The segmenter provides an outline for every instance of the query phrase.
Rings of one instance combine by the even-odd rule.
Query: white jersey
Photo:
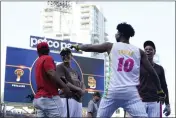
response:
[[[139,83],[140,65],[141,55],[140,57],[140,52],[139,48],[129,44],[118,42],[117,42],[113,44],[110,54],[110,77],[106,80],[108,84],[107,87],[108,87],[106,92],[110,93],[119,93],[128,91],[127,89],[135,88]],[[137,89],[133,90],[136,91],[137,91]]]

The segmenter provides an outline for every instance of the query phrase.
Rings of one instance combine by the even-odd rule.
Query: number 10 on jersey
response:
[[[130,58],[126,59],[126,61],[123,57],[118,59],[119,61],[117,67],[118,65],[117,71],[121,71],[130,72],[133,68],[134,64],[134,60]]]

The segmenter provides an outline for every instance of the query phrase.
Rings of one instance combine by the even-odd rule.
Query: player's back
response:
[[[42,96],[45,97],[51,97],[53,94],[53,96],[58,95],[58,88],[55,82],[50,79],[49,76],[48,77],[45,71],[49,68],[46,68],[46,66],[44,66],[44,62],[45,64],[48,63],[47,65],[50,65],[49,69],[50,67],[51,69],[51,65],[54,65],[54,70],[56,69],[54,63],[54,61],[52,57],[48,55],[44,55],[40,57],[39,57],[36,62],[35,65],[35,76],[37,88],[37,92],[35,96],[35,98],[38,98]]]
[[[108,93],[115,92],[125,92],[129,91],[126,89],[130,89],[136,87],[139,83],[140,62],[141,57],[139,48],[136,47],[130,44],[123,43],[119,42],[113,44],[110,54],[110,75],[108,89]],[[137,89],[133,90],[136,91]]]

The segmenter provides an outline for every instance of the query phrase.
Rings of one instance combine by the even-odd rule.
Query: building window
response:
[[[53,23],[53,21],[45,21],[45,23]]]
[[[86,16],[84,16],[80,18],[83,20],[86,20],[90,18]]]
[[[50,28],[51,30],[52,26],[43,26],[44,29],[49,29]]]
[[[89,6],[81,6],[81,8],[89,8]]]
[[[65,38],[62,40],[70,42],[70,39]]]
[[[70,36],[70,34],[64,34],[64,36]]]
[[[91,12],[89,11],[81,11],[82,14],[89,14]]]
[[[100,31],[99,30],[97,26],[96,28],[96,32]]]
[[[48,12],[53,12],[53,9],[47,8],[43,11]]]
[[[81,28],[88,28],[89,27],[89,23],[81,23]]]
[[[45,19],[52,19],[54,17],[52,16],[47,15],[43,17],[47,18]]]
[[[56,34],[56,37],[62,37],[62,34]]]

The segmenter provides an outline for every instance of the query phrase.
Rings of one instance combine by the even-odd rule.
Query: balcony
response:
[[[81,9],[88,8],[91,6],[89,5],[81,5]]]
[[[80,9],[81,13],[89,13],[90,11],[90,9],[88,8],[82,8]]]
[[[52,29],[53,27],[49,25],[45,25],[44,24],[43,29]]]
[[[91,32],[91,36],[97,38],[99,38],[99,36],[98,32]]]
[[[104,16],[104,22],[107,22],[107,20]]]
[[[62,37],[62,34],[56,34],[56,37]]]
[[[85,16],[81,16],[81,19],[84,20],[89,19],[91,17]]]
[[[43,21],[47,24],[52,24],[54,22],[51,20],[50,20]]]
[[[51,12],[55,11],[51,8],[47,8],[43,10],[46,12]]]
[[[88,19],[83,19],[85,20],[81,20],[81,24],[89,24],[90,22],[90,20]]]
[[[99,44],[99,42],[98,38],[92,37],[92,43],[95,44]]]
[[[81,17],[90,17],[90,12],[88,11],[86,12],[81,12]]]

